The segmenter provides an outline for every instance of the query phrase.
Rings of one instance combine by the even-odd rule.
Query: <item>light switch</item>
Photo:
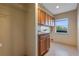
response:
[[[2,43],[0,43],[0,47],[2,47]]]

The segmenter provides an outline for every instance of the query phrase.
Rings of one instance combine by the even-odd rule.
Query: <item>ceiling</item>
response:
[[[77,8],[77,4],[75,3],[42,3],[40,4],[48,10],[55,15],[58,14],[66,12],[73,10],[75,10]],[[59,6],[59,8],[56,8],[56,6]]]

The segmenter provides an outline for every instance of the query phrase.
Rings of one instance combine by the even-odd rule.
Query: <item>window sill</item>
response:
[[[60,33],[56,32],[55,34],[67,35],[69,35],[69,33]]]

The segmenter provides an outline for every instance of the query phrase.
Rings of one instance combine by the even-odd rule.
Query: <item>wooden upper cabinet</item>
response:
[[[38,24],[40,24],[45,25],[46,17],[46,12],[42,11],[44,10],[38,9]]]
[[[40,21],[42,21],[40,23],[44,25],[45,25],[46,15],[46,13],[44,11],[40,10],[41,12],[40,13],[41,17]]]
[[[49,14],[49,26],[51,26],[51,16]]]
[[[50,21],[51,23],[50,16],[50,15],[47,15],[47,25],[50,26]]]
[[[40,24],[40,17],[41,19],[40,14],[40,9],[38,9],[38,24]]]
[[[53,22],[53,20],[52,16],[49,15],[44,11],[39,8],[38,9],[38,24],[47,25],[48,26],[52,26]]]
[[[54,25],[54,21],[53,17],[50,16],[50,26],[53,26]]]
[[[49,16],[49,26],[54,26],[54,18],[51,16]]]
[[[44,19],[44,25],[46,22],[46,12],[43,12],[44,16],[43,15]]]
[[[50,15],[50,27],[52,24],[52,17]]]
[[[44,24],[44,14],[42,10],[41,11],[41,15],[40,13],[41,17],[41,24]]]
[[[49,15],[47,13],[46,18],[46,25],[49,25]]]

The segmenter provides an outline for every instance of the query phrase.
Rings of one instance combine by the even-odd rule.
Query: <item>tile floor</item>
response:
[[[76,47],[65,45],[64,44],[51,42],[49,51],[44,55],[47,56],[77,56],[77,51]]]

